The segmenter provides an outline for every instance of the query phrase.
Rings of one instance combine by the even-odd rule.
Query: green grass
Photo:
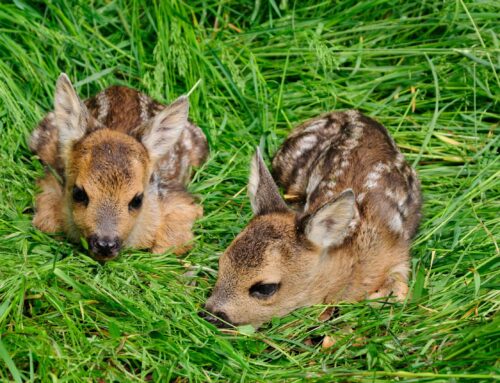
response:
[[[327,2],[280,0],[230,1],[53,1],[41,2],[18,0],[0,6],[0,381],[88,381],[304,381],[485,381],[499,379],[500,324],[498,319],[500,175],[498,124],[500,113],[500,5],[497,0],[419,2],[379,0]],[[223,333],[197,316],[216,279],[218,256],[252,216],[245,191],[249,159],[256,145],[262,144],[269,159],[295,124],[328,110],[356,107],[386,125],[410,162],[416,166],[424,187],[424,218],[412,251],[412,300],[403,304],[374,308],[364,303],[340,305],[339,317],[323,323],[317,320],[324,307],[303,308],[252,333],[247,327]],[[36,179],[44,170],[27,148],[26,138],[39,119],[51,108],[55,80],[61,71],[68,73],[82,96],[89,96],[111,84],[125,84],[142,90],[162,101],[170,101],[203,80],[191,96],[191,118],[206,132],[211,146],[210,159],[196,174],[190,188],[204,204],[205,216],[197,223],[195,248],[183,257],[132,251],[103,266],[90,259],[81,247],[35,230],[31,224]],[[321,339],[327,335],[337,340],[333,347],[322,350]]]

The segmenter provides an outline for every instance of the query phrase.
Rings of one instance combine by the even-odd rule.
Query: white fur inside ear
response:
[[[87,124],[87,112],[86,108],[77,95],[67,75],[63,73],[59,77],[57,81],[55,94],[54,109],[55,123],[58,129],[59,135],[59,142],[64,149],[70,144],[82,138],[86,132]]]
[[[148,122],[148,128],[142,138],[142,142],[147,149],[152,160],[155,161],[164,156],[172,146],[176,143],[188,121],[189,103],[187,97],[182,96],[165,108]]]
[[[260,179],[259,168],[259,159],[256,153],[253,157],[251,162],[249,182],[248,183],[248,192],[251,204],[254,212],[256,208],[255,204],[256,202],[256,196],[259,184]]]
[[[327,248],[341,245],[344,241],[348,233],[348,226],[354,217],[356,208],[355,203],[355,198],[353,190],[349,189],[345,191],[336,199],[331,203],[323,207],[311,217],[306,227],[305,234],[310,241],[321,248]]]

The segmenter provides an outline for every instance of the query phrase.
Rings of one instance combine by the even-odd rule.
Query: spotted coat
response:
[[[414,236],[420,220],[421,199],[420,184],[415,171],[407,163],[385,128],[380,124],[357,111],[351,110],[343,112],[334,112],[309,121],[297,127],[287,139],[274,157],[273,168],[275,178],[284,188],[287,197],[294,200],[305,214],[312,213],[350,187],[355,192],[359,215],[358,221],[378,221],[394,233],[408,240]],[[352,222],[353,229],[360,222]]]

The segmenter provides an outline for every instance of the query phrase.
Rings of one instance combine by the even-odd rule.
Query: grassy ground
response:
[[[149,2],[136,0],[111,2],[57,0],[44,2],[14,1],[0,7],[0,381],[274,381],[419,381],[483,381],[499,379],[499,248],[500,169],[498,129],[500,98],[500,4],[496,0],[419,2],[380,0],[325,2],[281,0],[229,1],[206,0]],[[412,300],[400,305],[373,308],[364,303],[340,305],[339,317],[321,324],[317,319],[324,307],[302,309],[255,332],[246,327],[222,333],[196,315],[215,282],[218,256],[251,217],[245,188],[250,156],[255,146],[262,143],[271,156],[295,124],[324,111],[355,107],[385,123],[409,161],[417,167],[423,185],[425,217],[413,249]],[[51,106],[55,81],[61,70],[71,75],[81,96],[89,96],[111,84],[120,83],[141,89],[164,102],[186,92],[201,78],[201,84],[191,96],[191,118],[206,131],[211,147],[211,159],[197,172],[190,187],[205,206],[205,217],[196,224],[196,247],[184,257],[127,251],[118,261],[101,266],[85,255],[82,248],[35,230],[30,224],[36,180],[43,168],[27,149],[26,136]],[[335,345],[325,350],[320,344],[325,335],[335,339]]]

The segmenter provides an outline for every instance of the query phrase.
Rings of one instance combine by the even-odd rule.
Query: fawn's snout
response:
[[[109,260],[115,258],[118,254],[121,247],[121,243],[120,239],[116,237],[112,238],[107,236],[99,237],[96,235],[92,235],[88,240],[89,245],[92,252],[98,260]]]
[[[205,306],[205,311],[199,311],[198,315],[210,323],[220,328],[226,328],[233,324],[227,314],[223,311],[217,310],[214,305],[208,302]]]

